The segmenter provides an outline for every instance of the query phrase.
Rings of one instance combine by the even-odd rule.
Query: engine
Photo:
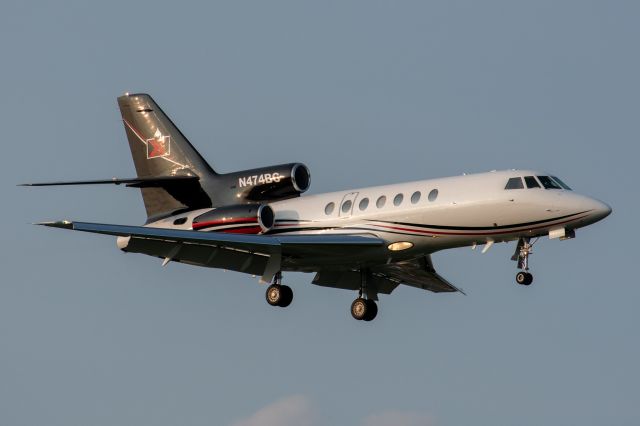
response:
[[[297,197],[308,189],[310,185],[310,173],[308,168],[302,163],[292,163],[281,165],[273,166],[232,173],[224,177],[232,180],[231,185],[237,189],[237,197],[250,201],[260,202],[263,201],[271,201]]]
[[[193,219],[192,226],[193,230],[216,231],[230,233],[253,234],[263,233],[271,229],[274,224],[274,212],[268,205],[256,204],[239,205],[225,206],[211,210]]]

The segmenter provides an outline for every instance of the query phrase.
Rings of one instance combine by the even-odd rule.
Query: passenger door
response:
[[[339,207],[339,217],[347,218],[351,216],[353,211],[357,196],[358,196],[358,192],[352,192],[345,195],[342,200]]]

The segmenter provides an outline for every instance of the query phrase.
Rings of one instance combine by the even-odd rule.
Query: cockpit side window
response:
[[[540,184],[537,181],[534,176],[526,176],[524,177],[527,188],[540,188]]]
[[[562,187],[552,179],[548,176],[537,176],[540,181],[546,190],[547,189],[562,189]]]
[[[515,189],[523,189],[524,187],[521,177],[514,177],[509,179],[505,187],[506,190]]]
[[[555,176],[552,176],[553,179],[564,189],[568,190],[572,190],[569,186],[565,184],[562,180]]]

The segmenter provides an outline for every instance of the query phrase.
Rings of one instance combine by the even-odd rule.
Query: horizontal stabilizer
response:
[[[179,175],[174,176],[140,177],[125,179],[116,178],[101,180],[70,181],[48,182],[32,183],[20,184],[19,186],[39,187],[40,186],[58,186],[81,185],[94,185],[107,184],[124,185],[128,187],[142,188],[151,187],[162,187],[168,184],[171,184],[179,182],[195,182],[199,180],[199,176]]]

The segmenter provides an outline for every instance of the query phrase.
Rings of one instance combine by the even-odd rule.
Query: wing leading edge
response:
[[[200,258],[206,266],[216,266],[215,257],[226,256],[227,262],[218,267],[261,275],[261,281],[269,283],[275,273],[281,270],[282,256],[304,255],[311,250],[351,253],[354,249],[373,248],[383,245],[384,241],[376,237],[364,235],[256,235],[234,234],[136,226],[64,221],[37,223],[44,226],[123,237],[130,237],[134,244],[146,243],[158,257],[164,257],[167,262],[174,258],[178,260],[186,259],[186,263],[198,263]],[[192,255],[186,255],[190,250]]]

